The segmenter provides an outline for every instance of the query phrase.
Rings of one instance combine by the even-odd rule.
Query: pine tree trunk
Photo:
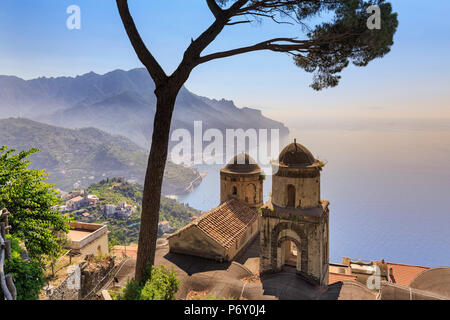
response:
[[[172,116],[176,98],[179,90],[167,88],[161,89],[157,88],[155,91],[157,98],[156,115],[155,113],[152,141],[148,162],[144,185],[141,221],[135,276],[136,281],[144,280],[146,267],[154,265],[159,216],[162,183],[167,159],[170,129]]]

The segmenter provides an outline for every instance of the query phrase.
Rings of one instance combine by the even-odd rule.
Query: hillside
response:
[[[119,134],[127,137],[142,147],[148,148],[151,140],[156,101],[153,93],[154,89],[154,84],[145,69],[134,69],[129,71],[115,70],[104,75],[100,75],[92,72],[78,77],[40,78],[26,81],[17,77],[5,76],[0,76],[0,114],[4,117],[16,116],[25,117],[50,124],[69,128],[95,127],[112,134]],[[172,129],[183,128],[193,131],[193,121],[202,121],[204,130],[211,128],[217,128],[223,132],[227,129],[261,129],[280,129],[280,136],[288,135],[288,129],[281,123],[264,117],[259,110],[247,108],[238,108],[232,101],[211,99],[195,95],[183,86],[177,99],[172,124]]]
[[[38,169],[46,169],[50,176],[49,182],[54,184],[59,188],[66,191],[76,188],[83,188],[88,186],[94,181],[98,181],[107,177],[115,177],[119,176],[142,184],[144,179],[147,161],[147,152],[125,137],[119,136],[114,136],[95,128],[69,129],[52,126],[21,118],[0,119],[0,145],[5,145],[18,150],[23,150],[33,148],[37,148],[42,151],[30,156],[31,166]],[[199,174],[196,170],[169,163],[166,167],[163,194],[181,194]]]
[[[96,221],[103,223],[107,222],[111,233],[109,237],[110,242],[114,244],[120,244],[133,242],[137,242],[140,224],[141,204],[143,191],[143,187],[137,184],[131,183],[119,178],[104,179],[98,183],[91,184],[87,190],[89,194],[93,194],[98,196],[100,201],[100,205],[107,204],[116,204],[120,201],[137,206],[137,214],[126,221],[117,219],[107,219],[103,217]],[[188,206],[162,196],[160,208],[160,221],[168,220],[172,228],[178,229],[190,222],[193,216],[198,216],[201,212]]]

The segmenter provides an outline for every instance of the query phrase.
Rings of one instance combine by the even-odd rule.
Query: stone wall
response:
[[[220,172],[221,191],[220,202],[222,203],[226,201],[231,197],[233,197],[250,206],[259,208],[263,203],[263,181],[261,180],[260,173],[250,174],[243,174]],[[237,191],[237,196],[233,196],[233,187],[236,187]]]
[[[96,263],[90,262],[85,263],[83,266],[80,266],[81,272],[81,281],[80,296],[83,298],[89,299],[93,297],[100,288],[108,282],[111,278],[113,274],[113,270],[115,267],[115,260],[113,257],[109,257],[101,262]]]
[[[80,300],[95,297],[96,290],[100,289],[111,277],[115,264],[114,258],[110,257],[101,262],[95,263],[91,261],[84,261],[74,268],[73,273],[68,276],[49,296],[49,300]]]
[[[260,267],[261,273],[279,272],[284,264],[284,256],[283,243],[286,241],[291,241],[296,245],[298,253],[297,264],[296,268],[299,273],[313,281],[322,284],[328,284],[328,210],[327,208],[321,216],[303,216],[298,212],[292,215],[280,214],[267,208],[263,208],[260,220]]]
[[[290,171],[280,168],[278,173],[272,176],[272,202],[276,205],[282,207],[288,206],[288,194],[287,189],[289,184],[295,187],[295,208],[306,209],[316,207],[320,202],[320,172],[317,168],[307,169],[289,169]],[[305,174],[305,170],[310,170],[309,174]]]
[[[108,236],[106,232],[99,237],[95,239],[80,249],[80,253],[83,255],[95,255],[95,256],[100,254],[104,255],[108,253],[109,249],[108,244]]]
[[[259,232],[259,222],[257,218],[252,224],[252,225],[248,227],[245,233],[232,244],[229,250],[227,250],[227,260],[230,261],[232,260],[244,250],[251,241],[255,239],[255,238]]]
[[[74,272],[65,279],[59,286],[52,290],[52,293],[48,297],[49,300],[79,300],[80,296],[79,291],[80,293],[79,286],[76,284],[81,282],[81,273]]]
[[[222,247],[206,235],[194,225],[187,228],[175,235],[169,238],[170,252],[190,255],[197,256],[210,259],[215,259],[218,257],[226,257],[227,253],[223,247]]]
[[[209,259],[216,259],[220,258],[227,261],[231,261],[237,255],[254,239],[259,232],[259,228],[258,219],[256,219],[251,226],[249,226],[243,235],[232,243],[228,249],[224,248],[205,234],[194,225],[187,228],[181,232],[169,238],[170,252],[196,256]]]

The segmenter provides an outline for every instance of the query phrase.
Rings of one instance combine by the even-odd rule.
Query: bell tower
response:
[[[225,167],[220,170],[220,191],[221,197],[220,202],[222,203],[231,198],[235,198],[245,203],[251,207],[259,209],[263,204],[263,187],[262,170],[256,162],[248,154],[240,154],[231,159],[230,161]]]
[[[263,206],[260,229],[260,273],[278,272],[285,268],[295,268],[299,274],[321,285],[328,285],[329,246],[328,239],[329,211],[328,207],[329,202],[320,199],[320,176],[322,165],[307,148],[295,141],[283,149],[277,162],[272,162],[272,198]]]

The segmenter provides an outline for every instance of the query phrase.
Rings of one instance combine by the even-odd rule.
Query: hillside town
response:
[[[126,220],[136,213],[137,206],[123,202],[119,202],[117,205],[113,204],[106,204],[100,205],[98,196],[92,194],[88,194],[86,190],[76,190],[71,192],[62,194],[61,198],[66,204],[58,206],[59,211],[65,214],[72,213],[81,216],[80,219],[92,217],[89,211],[96,211],[101,213],[106,217]]]
[[[88,194],[87,190],[74,190],[70,192],[63,192],[59,190],[59,194],[62,200],[65,204],[57,206],[61,213],[73,216],[77,221],[82,222],[90,223],[98,221],[99,218],[116,219],[121,220],[125,222],[131,218],[131,217],[139,215],[136,205],[130,204],[120,200],[117,204],[108,203],[104,204],[100,204],[100,200],[98,196],[93,194]],[[160,235],[174,230],[166,219],[158,224]]]

